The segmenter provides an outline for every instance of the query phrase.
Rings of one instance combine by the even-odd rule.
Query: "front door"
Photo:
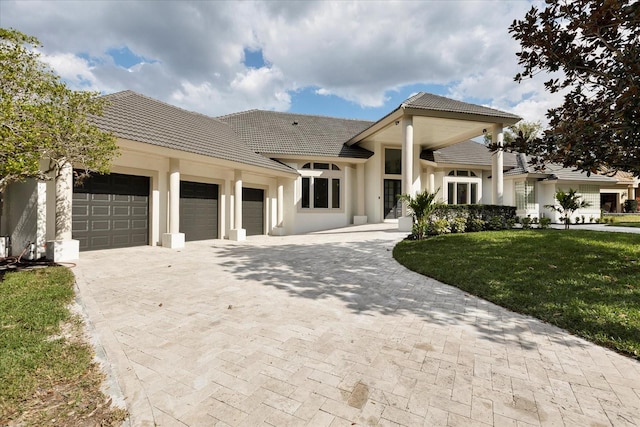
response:
[[[398,198],[401,193],[402,184],[402,180],[384,179],[384,215],[385,219],[395,219],[401,217],[402,213],[402,205]]]

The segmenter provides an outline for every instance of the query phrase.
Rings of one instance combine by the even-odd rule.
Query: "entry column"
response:
[[[165,247],[175,249],[183,248],[185,245],[185,234],[179,232],[179,227],[180,221],[179,217],[180,197],[180,161],[177,159],[171,159],[170,162],[169,187],[169,228],[168,233],[163,234],[162,239],[162,246]]]
[[[229,231],[229,240],[238,241],[246,240],[246,230],[242,228],[242,184],[243,186],[242,177],[242,171],[236,170],[234,176],[234,228]]]
[[[503,205],[503,195],[504,191],[503,176],[503,143],[504,137],[502,124],[494,124],[492,131],[492,136],[496,143],[497,149],[492,156],[492,203],[496,205]]]
[[[413,185],[413,153],[414,139],[413,116],[407,116],[402,119],[403,131],[402,158],[402,193],[414,196]],[[402,217],[398,219],[398,229],[401,231],[411,231],[413,224],[413,216],[408,216],[407,203],[403,201],[402,206]]]

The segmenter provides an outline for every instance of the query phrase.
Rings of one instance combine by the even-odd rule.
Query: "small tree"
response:
[[[570,229],[571,218],[572,214],[579,209],[591,206],[591,203],[581,200],[581,196],[577,194],[576,190],[570,188],[567,192],[566,192],[561,189],[557,190],[555,194],[555,198],[558,203],[553,205],[546,205],[544,206],[560,214],[565,225],[565,229]]]
[[[38,40],[11,29],[0,29],[0,213],[3,192],[9,184],[29,178],[48,179],[51,172],[55,176],[57,192],[68,190],[67,180],[73,166],[84,169],[85,173],[92,171],[104,173],[109,171],[111,160],[119,153],[113,135],[99,129],[91,120],[91,116],[101,115],[106,102],[98,93],[70,90],[40,58],[35,50],[39,45]],[[58,204],[65,199],[59,196],[56,212],[56,240],[71,232],[71,217],[61,217],[60,213],[69,211],[68,206]]]
[[[410,194],[403,194],[397,197],[401,201],[407,203],[407,207],[412,213],[415,219],[414,232],[417,239],[422,239],[424,235],[430,217],[437,205],[435,201],[439,190],[433,193],[425,190],[412,197]]]

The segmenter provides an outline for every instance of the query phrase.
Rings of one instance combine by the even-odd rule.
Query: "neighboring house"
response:
[[[399,228],[410,230],[411,221],[397,201],[398,194],[440,189],[443,199],[451,203],[515,204],[516,196],[512,189],[538,178],[528,172],[512,176],[511,172],[520,166],[516,157],[508,153],[490,153],[483,145],[467,141],[488,131],[500,136],[503,128],[519,121],[520,116],[427,93],[417,93],[377,122],[254,110],[214,118],[184,110],[130,91],[107,95],[110,104],[95,124],[115,135],[122,154],[113,161],[112,174],[92,177],[78,187],[70,187],[66,198],[72,200],[72,209],[61,216],[72,222],[72,236],[54,243],[55,207],[56,203],[53,181],[39,182],[32,180],[12,185],[7,189],[0,224],[0,235],[10,236],[13,256],[27,247],[26,258],[46,257],[60,261],[78,258],[78,251],[145,245],[160,245],[172,248],[184,247],[185,241],[222,238],[241,241],[248,235],[286,235],[399,218]],[[72,182],[70,173],[65,179]]]
[[[600,201],[601,207],[604,212],[617,213],[623,212],[624,206],[626,200],[637,200],[638,196],[636,190],[638,188],[639,180],[630,173],[621,171],[619,171],[612,176],[615,180],[615,185],[608,184],[601,187]]]

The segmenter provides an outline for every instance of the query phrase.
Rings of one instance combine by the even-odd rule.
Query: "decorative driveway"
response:
[[[98,349],[112,375],[111,390],[122,390],[134,426],[262,426],[350,426],[354,425],[421,426],[621,426],[640,425],[640,363],[587,342],[540,321],[514,313],[436,281],[409,271],[392,260],[392,248],[404,235],[395,231],[395,224],[374,224],[305,235],[281,237],[254,236],[245,242],[214,240],[187,243],[184,250],[176,251],[154,246],[84,253],[76,268],[80,303],[84,306]]]

